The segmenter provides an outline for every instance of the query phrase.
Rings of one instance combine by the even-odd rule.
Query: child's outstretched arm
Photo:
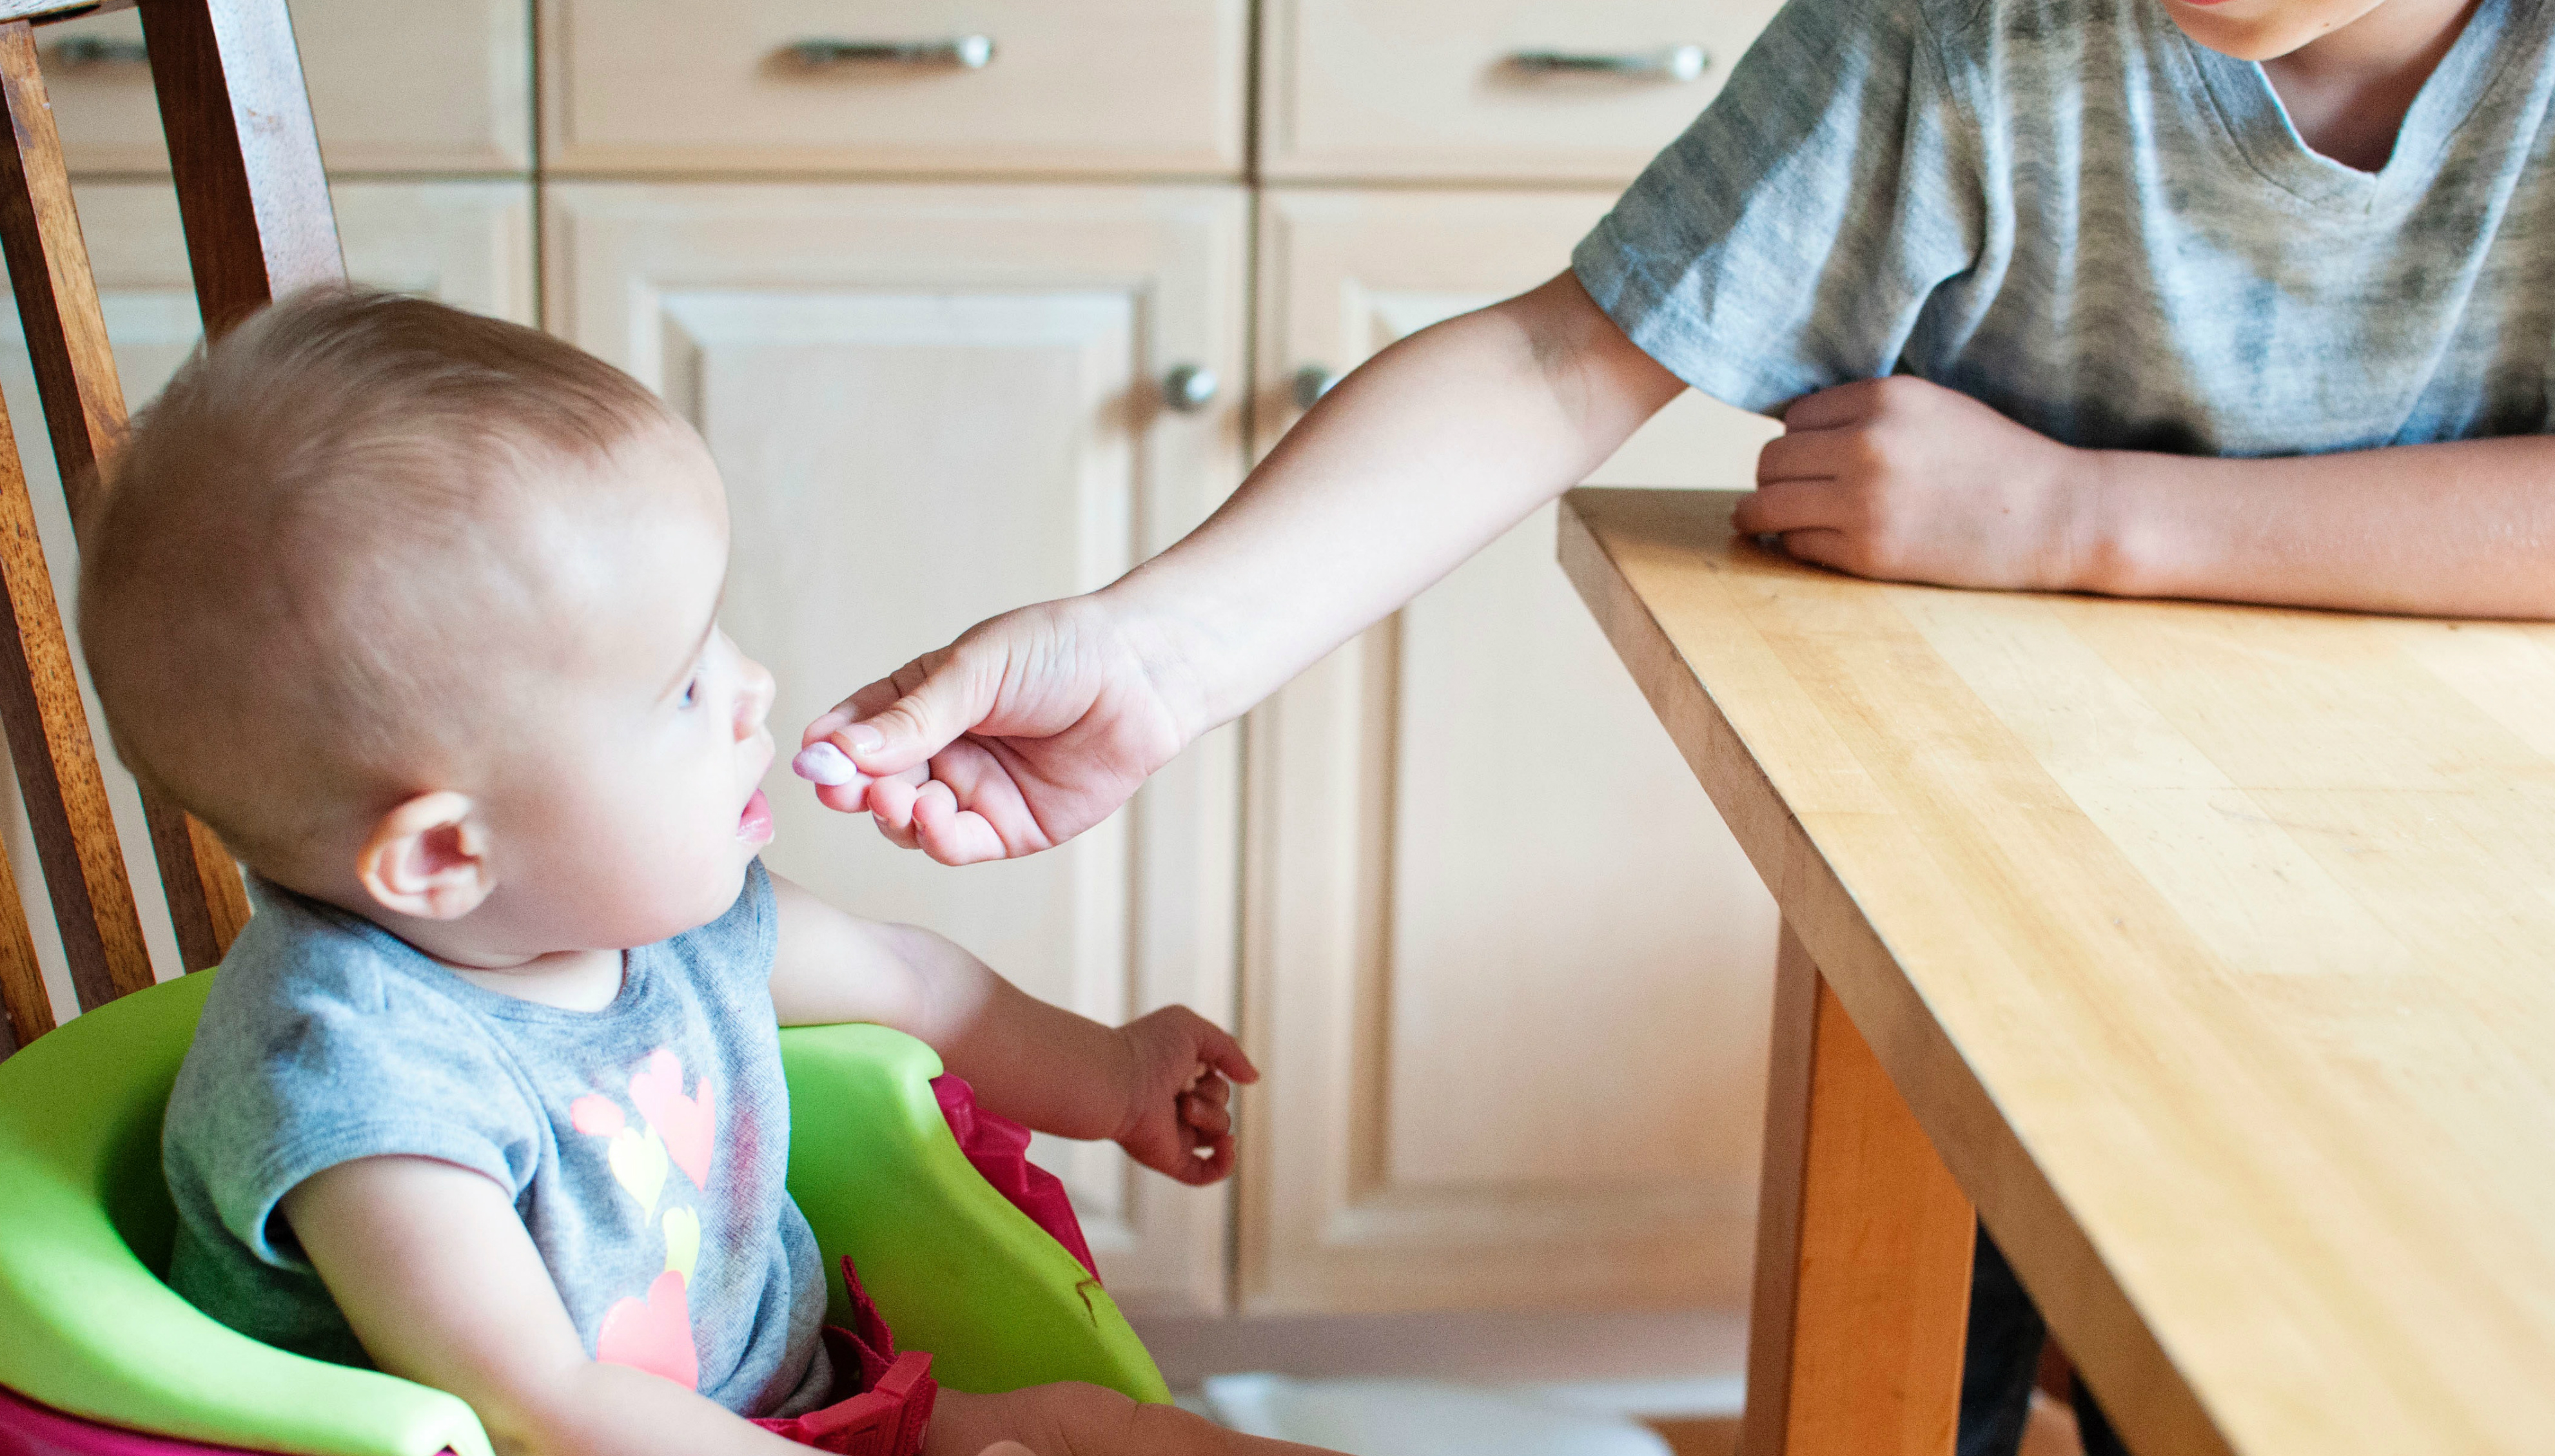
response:
[[[1005,613],[856,694],[807,728],[801,743],[829,742],[863,772],[853,776],[834,758],[819,796],[838,811],[870,810],[889,838],[950,864],[1026,855],[1061,842],[1102,819],[1195,736],[1235,716],[1331,650],[1399,606],[1594,468],[1685,386],[1625,336],[1567,273],[1528,293],[1405,337],[1349,375],[1294,427],[1226,504],[1188,537],[1099,593]],[[1539,742],[1531,718],[1520,714],[1520,752],[1565,761],[1577,746]],[[928,782],[908,774],[928,760]]]
[[[1228,1079],[1255,1082],[1259,1073],[1229,1034],[1183,1007],[1166,1007],[1114,1030],[1025,994],[966,951],[931,931],[853,917],[778,876],[773,876],[780,938],[770,987],[783,1025],[873,1022],[907,1031],[938,1050],[947,1069],[971,1083],[983,1107],[1041,1131],[1076,1139],[1117,1141],[1141,1162],[1181,1181],[1202,1184],[1224,1178],[1233,1162]]]
[[[1955,392],[1909,377],[1846,384],[1796,401],[1785,415],[1786,432],[1761,454],[1758,489],[1735,518],[1741,530],[1781,536],[1792,553],[1863,575],[1963,586],[2072,590],[2466,617],[2555,618],[2555,437],[2519,436],[2267,459],[2229,459],[2074,448],[2057,443]]]

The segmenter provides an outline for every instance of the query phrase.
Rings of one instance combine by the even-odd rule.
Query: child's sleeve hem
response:
[[[1756,354],[1704,325],[1681,318],[1663,287],[1621,250],[1608,246],[1611,217],[1575,248],[1571,270],[1590,298],[1635,345],[1695,390],[1734,407],[1774,418],[1792,401],[1823,387],[1828,381],[1812,378],[1799,368]]]
[[[485,1140],[451,1128],[410,1123],[376,1123],[332,1130],[326,1135],[277,1149],[266,1157],[254,1182],[255,1197],[231,1231],[260,1262],[276,1268],[306,1269],[307,1263],[298,1251],[278,1247],[269,1236],[284,1197],[312,1176],[340,1164],[378,1156],[414,1156],[443,1161],[486,1176],[513,1197],[519,1191],[503,1152]]]

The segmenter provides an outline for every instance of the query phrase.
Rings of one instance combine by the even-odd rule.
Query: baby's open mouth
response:
[[[770,807],[764,791],[758,788],[744,806],[738,821],[737,836],[740,840],[757,843],[768,841],[774,836]]]

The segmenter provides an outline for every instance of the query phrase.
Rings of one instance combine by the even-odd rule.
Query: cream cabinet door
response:
[[[807,720],[848,692],[1003,608],[1099,586],[1184,532],[1233,486],[1240,469],[1247,205],[1239,188],[907,185],[651,185],[593,182],[549,188],[548,309],[552,329],[635,372],[699,425],[726,477],[735,532],[725,625],[780,680],[773,726],[788,750]],[[865,820],[830,813],[779,763],[767,786],[779,831],[772,866],[855,912],[928,925],[965,945],[1033,993],[1112,1024],[1158,1003],[1181,1000],[1221,1022],[1232,1016],[1238,786],[1230,732],[1201,741],[1144,789],[1130,809],[1055,851],[1018,862],[951,870],[886,844]],[[1188,1189],[1133,1167],[1113,1146],[1040,1143],[1035,1156],[1066,1179],[1114,1294],[1131,1310],[1212,1311],[1224,1303],[1226,1191]],[[1216,372],[1222,387],[1201,409],[1171,410],[1158,381],[1182,364]]]
[[[532,186],[521,182],[337,182],[331,192],[350,276],[377,286],[430,295],[465,307],[529,323],[535,321]],[[197,343],[200,329],[175,194],[168,182],[81,182],[75,199],[127,402],[136,407],[153,397]],[[13,303],[0,297],[0,384],[65,623],[72,622],[76,554],[31,367]],[[104,767],[108,792],[155,968],[165,979],[181,969],[136,789],[113,756],[82,670],[85,705]],[[75,1007],[14,775],[0,789],[0,825],[59,1016]]]
[[[1247,1101],[1240,1284],[1246,1309],[1276,1312],[1512,1305],[1686,1306],[1745,1303],[1776,916],[1770,900],[1555,565],[1553,510],[1546,507],[1391,619],[1304,673],[1250,719],[1244,1024],[1267,1078]],[[1604,193],[1271,192],[1263,219],[1259,443],[1264,449],[1297,416],[1286,383],[1307,366],[1343,371],[1406,332],[1548,279],[1609,203]],[[1689,394],[1656,419],[1595,478],[1650,485],[1744,484],[1770,423]]]

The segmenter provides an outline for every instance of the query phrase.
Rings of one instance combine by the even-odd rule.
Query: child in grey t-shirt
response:
[[[775,1023],[883,1022],[928,1041],[994,1112],[1068,1137],[1116,1139],[1140,1161],[1190,1183],[1221,1179],[1232,1160],[1227,1078],[1256,1075],[1232,1037],[1178,1007],[1112,1031],[1028,997],[937,934],[848,916],[762,869],[773,679],[715,627],[728,553],[724,493],[700,440],[633,380],[551,338],[415,300],[334,290],[283,301],[198,356],[141,420],[84,538],[80,600],[85,651],[119,750],[138,776],[216,829],[259,879],[259,907],[214,987],[168,1112],[164,1153],[181,1221],[171,1279],[219,1319],[291,1350],[384,1369],[462,1395],[502,1451],[706,1456],[795,1449],[738,1415],[787,1419],[853,1395],[863,1375],[821,1355],[822,1274],[809,1229],[783,1187],[790,1127]],[[905,1431],[926,1450],[1293,1451],[1090,1387],[1057,1385],[994,1395],[951,1392]]]
[[[1885,579],[2470,616],[2555,617],[2555,5],[2529,0],[1791,0],[1740,62],[1710,109],[1636,183],[1559,278],[1396,343],[1328,393],[1206,525],[1102,592],[1008,612],[850,697],[809,726],[859,771],[819,796],[948,864],[1025,855],[1097,822],[1195,736],[1238,714],[1587,474],[1686,387],[1783,418],[1736,521],[1805,559]],[[2043,1327],[1992,1245],[1981,1246],[1960,1450],[1978,1456],[2013,1450]],[[1570,764],[1601,746],[1556,739],[1521,683],[1515,797],[1570,793]]]

